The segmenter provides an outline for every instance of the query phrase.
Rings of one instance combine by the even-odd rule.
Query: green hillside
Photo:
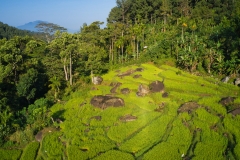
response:
[[[230,84],[226,84],[212,78],[196,76],[180,70],[176,68],[165,65],[157,67],[150,63],[139,65],[134,65],[111,71],[102,76],[103,82],[99,85],[91,85],[88,90],[76,92],[71,95],[71,99],[65,102],[61,101],[53,106],[50,114],[54,121],[55,128],[48,128],[42,131],[43,137],[39,143],[33,142],[26,146],[21,155],[21,159],[39,159],[37,160],[58,159],[80,160],[89,159],[101,160],[112,159],[141,159],[145,160],[150,159],[206,159],[210,160],[223,159],[240,159],[240,115],[234,116],[230,111],[240,106],[240,92],[239,87]],[[121,98],[124,102],[124,106],[116,107],[106,107],[103,109],[91,105],[91,99],[97,95],[104,95]],[[164,89],[159,92],[152,92],[154,89],[148,87],[153,82],[158,81],[164,84]],[[151,91],[142,96],[137,96],[136,94],[140,85],[144,86]],[[18,159],[19,155],[21,151],[9,150],[13,153],[12,159]],[[120,91],[125,88],[129,88],[130,93],[124,94]],[[11,154],[4,150],[0,150],[1,155]],[[117,82],[119,84],[114,93],[112,89]],[[220,102],[223,97],[230,100]]]

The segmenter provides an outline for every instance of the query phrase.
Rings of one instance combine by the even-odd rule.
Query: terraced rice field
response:
[[[196,76],[184,72],[172,67],[163,65],[159,68],[151,64],[143,64],[139,66],[132,66],[123,68],[117,71],[112,71],[103,76],[103,81],[101,85],[94,86],[95,89],[83,93],[79,92],[72,95],[72,99],[63,104],[57,104],[51,108],[51,113],[52,117],[61,119],[62,123],[59,123],[59,130],[47,133],[40,143],[40,147],[35,149],[37,159],[61,159],[78,160],[91,159],[98,160],[115,159],[124,160],[131,159],[154,160],[159,159],[163,160],[178,159],[206,159],[210,160],[225,159],[240,159],[240,115],[233,116],[230,112],[229,108],[233,109],[240,106],[240,92],[239,87],[223,83],[211,78]],[[90,101],[96,95],[107,95],[117,97],[124,100],[124,106],[120,107],[109,107],[102,109],[91,105]],[[150,92],[142,96],[137,96],[136,94],[140,85],[147,86],[151,83],[157,80],[164,83],[164,90],[154,93]],[[219,103],[223,97],[234,97],[234,100],[225,106]],[[118,82],[122,84],[116,88],[115,93],[111,93],[112,86],[109,85],[114,82]],[[126,76],[117,76],[130,70],[135,71]],[[130,93],[124,94],[120,92],[124,88],[128,88]],[[22,155],[26,152],[31,152],[26,149]],[[143,69],[136,72],[139,68]]]

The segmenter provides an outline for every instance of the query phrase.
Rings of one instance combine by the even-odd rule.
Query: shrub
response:
[[[198,142],[194,151],[194,155],[193,160],[201,160],[205,159],[210,160],[217,160],[215,159],[222,160],[220,159],[224,160],[223,153],[221,147],[223,146],[214,145],[213,143],[211,144],[207,144],[200,142],[199,143]]]
[[[203,108],[198,108],[196,111],[197,115],[199,119],[204,121],[210,125],[213,125],[219,122],[220,121],[219,117],[213,115],[208,112]]]
[[[240,143],[239,143],[235,146],[234,151],[234,153],[237,159],[240,159]]]
[[[106,151],[114,148],[116,146],[112,142],[105,137],[103,136],[93,136],[97,139],[88,139],[85,141],[79,141],[79,143],[77,145],[75,144],[70,145],[67,150],[68,152],[68,154],[69,160],[75,160],[77,156],[78,159],[89,159],[95,157],[100,153],[106,152]]]
[[[39,143],[37,142],[32,142],[28,144],[25,148],[22,155],[20,160],[35,160],[36,158],[37,152],[39,147]]]
[[[186,154],[189,147],[190,147],[193,136],[189,129],[185,126],[183,124],[180,119],[176,119],[173,123],[172,125],[172,129],[169,136],[168,137],[167,142],[173,145],[173,146],[177,145],[180,153],[184,153]]]
[[[134,157],[130,154],[119,151],[113,150],[111,150],[107,152],[102,154],[99,156],[93,159],[96,160],[106,160],[110,159],[119,160],[134,160]]]
[[[80,150],[80,149],[79,147],[74,145],[70,145],[69,147],[68,145],[67,151],[68,159],[71,160],[84,160],[88,158],[88,157],[85,153],[84,155],[84,151]]]
[[[175,160],[179,160],[183,159],[181,157],[182,153],[179,153],[179,151],[177,145],[173,145],[169,143],[164,142],[157,144],[155,147],[145,154],[144,153],[143,160],[169,160],[173,159]]]
[[[221,104],[218,103],[220,99],[219,96],[212,96],[210,97],[204,97],[199,100],[198,103],[203,105],[206,106],[210,107],[212,109],[217,113],[224,115],[228,114],[227,113],[226,107],[225,109]]]
[[[61,159],[63,157],[63,153],[64,147],[62,143],[60,138],[59,137],[63,134],[59,132],[53,132],[53,133],[46,135],[43,139],[42,143],[41,152],[42,152],[44,156],[45,154],[46,160],[47,158],[50,159],[54,158],[57,159]]]
[[[10,150],[0,149],[0,159],[5,160],[18,160],[20,158],[21,154],[22,151],[20,150]]]
[[[232,115],[228,114],[224,119],[223,122],[225,129],[229,131],[230,133],[234,135],[236,143],[240,144],[240,133],[239,135],[240,131],[240,120],[236,121],[238,120],[232,118]]]

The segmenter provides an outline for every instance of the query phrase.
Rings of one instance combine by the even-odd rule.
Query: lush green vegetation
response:
[[[140,0],[136,1],[126,0],[116,0],[117,6],[113,8],[109,14],[107,27],[103,29],[99,28],[102,22],[96,21],[89,25],[83,25],[79,33],[71,34],[67,33],[63,27],[50,23],[41,24],[42,32],[39,36],[32,33],[20,31],[0,23],[0,154],[2,159],[106,159],[110,157],[114,159],[177,159],[187,158],[196,159],[240,159],[240,119],[239,115],[233,116],[230,111],[240,106],[240,93],[239,86],[233,85],[234,80],[239,77],[240,68],[239,43],[240,1],[208,1]],[[122,83],[112,95],[122,98],[125,103],[124,107],[110,107],[103,110],[92,106],[90,102],[92,97],[96,95],[109,95],[113,87],[110,83]],[[149,93],[142,97],[136,95],[140,85],[147,87],[151,83],[156,80],[164,82],[164,91],[156,93]],[[90,79],[94,76],[102,76],[103,80],[102,84],[93,86]],[[218,102],[225,97],[235,97],[234,101],[225,106]],[[186,102],[195,102],[198,106],[181,111],[180,109]],[[38,132],[42,137],[40,143],[33,141]],[[221,79],[227,75],[230,79],[228,83],[222,83]],[[128,88],[131,93],[125,94],[120,93],[123,88]],[[135,119],[121,120],[125,116],[135,117]],[[55,129],[43,131],[47,127]]]
[[[20,158],[22,150],[21,152],[21,150],[17,150],[13,149],[12,150],[0,149],[0,151],[1,159],[6,160],[16,160]]]
[[[32,36],[36,38],[42,38],[44,35],[42,33],[38,32],[33,32],[25,30],[21,30],[14,27],[8,25],[1,22],[0,23],[0,39],[7,38],[5,39],[10,39],[16,36],[28,36],[26,35]]]
[[[30,143],[25,147],[23,152],[21,156],[21,160],[35,160],[37,156],[37,154],[39,147],[39,143],[37,142],[32,142]]]

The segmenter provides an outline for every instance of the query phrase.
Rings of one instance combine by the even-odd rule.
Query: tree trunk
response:
[[[114,43],[112,38],[112,63],[114,60],[114,52],[113,54],[114,50]]]
[[[109,63],[111,60],[111,43],[110,41],[109,50]]]
[[[70,52],[69,64],[70,62],[69,67],[69,76],[70,80],[69,78],[70,84],[71,86],[73,83],[72,70],[72,56]]]
[[[137,54],[137,59],[139,59],[139,41],[137,40],[136,48],[137,52],[136,50]]]
[[[124,41],[123,44],[121,46],[121,50],[122,62],[123,64],[123,51],[124,47],[123,49],[124,45]],[[122,40],[123,38],[123,30],[122,32]]]
[[[68,81],[68,74],[66,64],[66,56],[64,59],[64,70],[65,76],[65,80]]]

